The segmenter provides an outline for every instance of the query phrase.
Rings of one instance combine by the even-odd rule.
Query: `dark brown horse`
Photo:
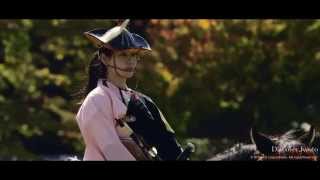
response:
[[[301,129],[291,130],[284,134],[279,136],[268,136],[264,134],[257,132],[253,127],[250,132],[250,137],[253,144],[238,144],[227,150],[223,152],[218,154],[208,160],[215,161],[234,161],[241,160],[245,161],[250,160],[258,161],[273,160],[309,160],[314,161],[318,159],[319,153],[319,145],[315,144],[317,140],[319,143],[319,137],[316,137],[316,131],[312,125],[308,133]]]
[[[212,161],[257,161],[280,160],[309,160],[314,161],[319,159],[320,155],[320,136],[319,132],[316,132],[315,128],[311,126],[308,132],[303,129],[297,129],[291,130],[282,135],[278,136],[268,136],[264,134],[257,132],[255,128],[250,129],[250,137],[253,144],[244,144],[240,143],[235,145],[231,148],[223,152],[222,152],[207,160]],[[68,156],[68,157],[59,158],[59,160],[72,161],[81,161],[81,158]]]

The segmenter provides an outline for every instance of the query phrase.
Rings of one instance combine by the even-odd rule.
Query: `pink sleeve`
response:
[[[106,100],[106,96],[95,96],[90,99],[86,103],[86,107],[82,109],[82,111],[80,119],[82,119],[81,125],[83,129],[82,133],[85,140],[89,143],[95,146],[100,153],[101,153],[105,160],[136,160],[133,156],[122,143],[116,131],[114,121],[112,118],[111,102]]]

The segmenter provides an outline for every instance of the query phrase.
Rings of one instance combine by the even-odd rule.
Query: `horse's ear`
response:
[[[311,126],[309,132],[308,132],[297,139],[299,140],[303,143],[309,146],[311,146],[311,145],[315,139],[316,134],[316,130],[314,126]]]
[[[275,145],[275,144],[271,139],[266,136],[262,134],[257,132],[255,128],[251,128],[250,132],[250,136],[252,143],[256,145],[258,151],[264,154],[265,155],[269,155],[273,152],[273,148]]]

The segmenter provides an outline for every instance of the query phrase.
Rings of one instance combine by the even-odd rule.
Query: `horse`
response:
[[[264,134],[259,132],[254,128],[250,128],[250,136],[251,144],[247,144],[239,143],[228,149],[209,158],[208,161],[265,161],[296,160],[317,161],[319,156],[319,152],[320,136],[312,125],[306,133],[304,129],[297,129],[291,130],[287,132],[282,135],[276,136],[272,136]]]
[[[268,135],[258,132],[255,127],[250,129],[250,136],[251,144],[238,143],[223,152],[219,153],[208,159],[205,161],[262,161],[277,160],[275,161],[284,160],[306,160],[317,161],[320,156],[320,133],[316,131],[315,127],[311,126],[308,130],[304,128],[290,130],[285,133],[281,135],[275,136]],[[74,161],[82,161],[82,158],[77,156],[62,156],[58,158],[47,158],[44,160],[51,160]]]

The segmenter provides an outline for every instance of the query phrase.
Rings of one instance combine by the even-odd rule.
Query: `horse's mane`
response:
[[[315,139],[312,145],[312,147],[318,148],[315,150],[318,150],[314,153],[318,154],[316,155],[320,157],[320,133],[318,132],[317,131]]]
[[[286,132],[286,133],[282,135],[283,138],[288,139],[294,139],[301,136],[305,134],[307,132],[303,129],[293,129]]]
[[[235,161],[254,160],[253,157],[256,151],[256,146],[253,144],[246,144],[238,143],[229,149],[221,153],[217,154],[213,157],[208,160],[211,161]]]

